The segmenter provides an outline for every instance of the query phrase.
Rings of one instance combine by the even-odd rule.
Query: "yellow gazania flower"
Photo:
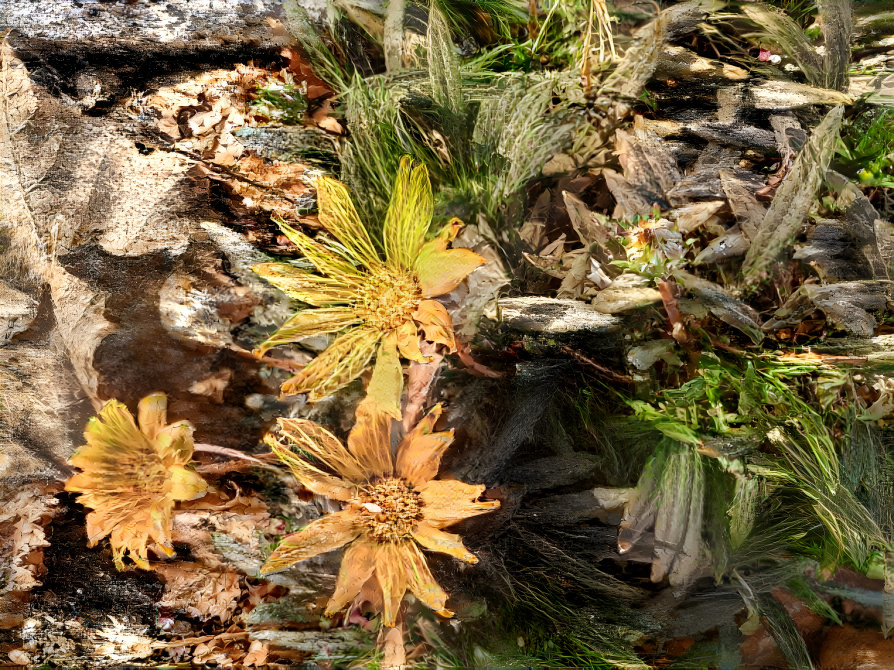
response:
[[[269,435],[266,439],[280,459],[289,465],[296,478],[313,492],[345,503],[343,509],[314,521],[299,532],[286,536],[261,569],[262,576],[281,570],[310,557],[346,546],[334,594],[325,609],[329,616],[353,602],[366,603],[382,614],[386,626],[394,626],[399,605],[407,589],[425,604],[443,616],[453,616],[446,608],[447,595],[433,578],[420,547],[450,555],[473,564],[478,559],[466,549],[459,536],[441,530],[464,519],[499,508],[499,501],[478,501],[485,487],[452,480],[433,480],[439,468],[441,457],[452,440],[452,432],[431,432],[441,411],[438,405],[400,442],[394,457],[390,447],[390,418],[368,403],[360,403],[355,424],[345,446],[329,432],[308,420],[278,419],[285,445]],[[309,457],[295,455],[289,446],[296,445]]]
[[[84,471],[73,476],[66,482],[65,490],[80,493],[79,502],[93,510],[86,519],[89,547],[94,545],[109,534],[116,568],[125,569],[123,559],[126,553],[141,569],[149,569],[147,546],[151,539],[162,554],[174,555],[170,537],[174,502],[196,499],[206,494],[207,484],[199,475],[185,467],[191,459],[193,451],[192,425],[184,421],[166,426],[167,397],[160,392],[141,399],[138,408],[139,428],[127,407],[116,400],[107,401],[98,415],[90,418],[84,433],[87,444],[78,449],[68,462]]]
[[[326,231],[333,236],[314,239],[285,225],[282,230],[316,268],[316,274],[281,263],[266,263],[253,266],[254,271],[291,296],[314,307],[298,312],[256,351],[262,355],[269,348],[318,334],[340,333],[332,345],[281,387],[285,394],[307,393],[311,403],[333,392],[359,376],[376,355],[376,363],[367,393],[387,414],[400,419],[399,399],[403,384],[400,357],[419,362],[427,361],[419,349],[419,330],[428,341],[456,350],[451,318],[442,304],[431,298],[448,293],[486,259],[467,249],[447,249],[460,226],[457,219],[448,224],[437,238],[427,242],[425,238],[432,219],[433,201],[427,169],[405,157],[401,162],[383,228],[384,259],[377,249],[353,206],[348,189],[338,181],[323,177],[317,180],[319,218]]]

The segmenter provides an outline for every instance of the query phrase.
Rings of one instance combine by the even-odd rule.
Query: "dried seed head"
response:
[[[394,542],[411,537],[423,515],[420,495],[406,480],[392,477],[388,477],[374,480],[359,490],[351,502],[355,506],[357,518],[364,527],[368,537],[380,542]]]

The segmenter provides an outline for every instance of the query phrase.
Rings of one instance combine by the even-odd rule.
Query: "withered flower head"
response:
[[[332,345],[281,387],[285,394],[307,393],[311,403],[333,392],[359,376],[376,356],[376,362],[367,395],[390,415],[400,419],[399,401],[402,385],[400,357],[422,362],[427,360],[419,348],[420,330],[427,340],[456,350],[451,318],[442,304],[431,298],[448,293],[486,259],[467,249],[447,249],[461,224],[455,219],[435,239],[425,242],[434,209],[428,170],[406,158],[402,159],[382,231],[384,256],[379,252],[353,206],[348,189],[338,181],[324,177],[317,180],[319,220],[332,237],[322,236],[315,240],[283,224],[284,232],[316,269],[316,274],[282,263],[266,263],[253,266],[254,271],[291,296],[312,306],[296,313],[256,351],[262,354],[269,348],[319,334],[340,333]]]
[[[186,468],[193,454],[192,426],[184,421],[166,426],[167,399],[163,393],[156,393],[141,399],[138,408],[139,428],[128,408],[116,400],[108,401],[97,416],[90,419],[84,433],[87,444],[78,449],[68,462],[84,471],[71,477],[65,485],[66,490],[80,493],[80,502],[93,510],[86,518],[89,547],[109,534],[116,568],[125,569],[123,559],[126,553],[141,569],[149,569],[147,546],[151,539],[159,551],[168,556],[174,555],[170,537],[175,501],[193,500],[205,494],[208,485],[198,474]]]
[[[438,405],[400,442],[393,457],[390,445],[391,419],[364,401],[358,409],[356,423],[345,446],[328,431],[308,420],[279,419],[281,442],[271,435],[266,439],[280,459],[287,463],[298,480],[311,491],[343,502],[343,509],[314,521],[299,532],[286,536],[261,569],[263,575],[285,569],[300,561],[347,545],[334,593],[327,606],[326,614],[333,614],[352,602],[367,603],[382,614],[386,626],[394,626],[400,602],[408,589],[421,601],[443,616],[453,616],[446,608],[447,593],[435,582],[420,548],[445,553],[473,564],[478,559],[466,549],[459,536],[441,530],[464,519],[497,509],[499,501],[479,501],[485,487],[452,480],[435,480],[442,455],[452,440],[452,432],[431,432],[441,411]],[[291,449],[293,444],[306,454],[297,456]]]

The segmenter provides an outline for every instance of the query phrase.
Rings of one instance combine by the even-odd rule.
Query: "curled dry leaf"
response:
[[[189,616],[199,618],[205,621],[216,618],[225,623],[232,617],[241,594],[240,575],[232,571],[217,571],[209,570],[196,563],[159,564],[156,571],[165,583],[165,590],[158,606],[185,612]]]
[[[311,491],[345,503],[342,510],[315,520],[299,532],[286,536],[261,569],[263,575],[285,569],[299,562],[346,545],[336,589],[326,608],[329,615],[349,607],[367,605],[371,610],[382,613],[385,626],[395,626],[401,601],[407,590],[442,616],[453,616],[446,608],[447,593],[435,582],[421,548],[444,553],[474,564],[478,559],[466,549],[459,536],[441,530],[464,519],[497,509],[500,502],[480,500],[486,487],[457,481],[435,480],[443,453],[452,440],[452,432],[433,432],[441,410],[438,405],[407,434],[392,455],[390,417],[378,411],[375,405],[366,401],[357,408],[357,420],[345,445],[323,428],[307,420],[279,419],[280,438],[270,435],[266,439],[276,454],[289,465],[297,479]],[[291,446],[299,447],[306,456],[294,453]]]
[[[55,515],[57,501],[52,488],[38,484],[23,486],[15,495],[8,498],[0,512],[0,555],[3,559],[0,563],[0,604],[5,594],[28,591],[39,584],[38,578],[43,568],[43,548],[49,545],[45,532],[46,527]]]

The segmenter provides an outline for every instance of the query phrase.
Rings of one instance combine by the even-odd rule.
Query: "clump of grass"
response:
[[[863,111],[848,119],[842,124],[840,139],[836,148],[836,157],[833,162],[833,167],[864,186],[875,187],[894,188],[894,142],[894,109],[883,107],[867,107]]]

